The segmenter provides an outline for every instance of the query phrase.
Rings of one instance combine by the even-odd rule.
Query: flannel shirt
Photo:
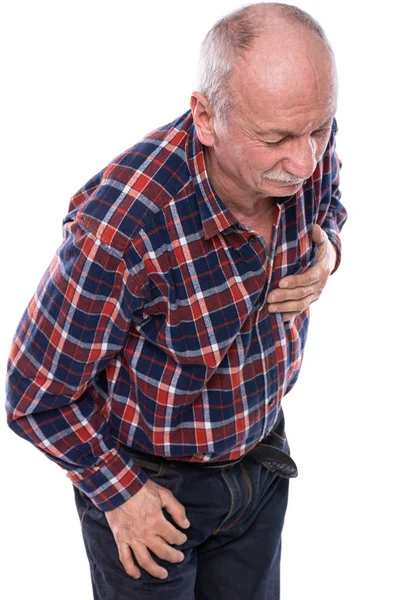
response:
[[[63,223],[63,240],[21,319],[12,343],[7,380],[7,411],[9,426],[69,472],[68,477],[102,510],[114,509],[139,491],[148,478],[121,444],[152,455],[193,462],[237,459],[253,448],[273,427],[283,396],[294,386],[301,365],[309,318],[308,310],[288,322],[267,310],[266,296],[284,276],[303,272],[316,261],[316,246],[311,239],[312,224],[319,223],[335,246],[340,260],[339,233],[347,214],[340,201],[339,180],[340,163],[335,150],[336,121],[326,150],[315,171],[295,195],[277,199],[271,252],[267,251],[263,238],[241,223],[214,193],[205,168],[204,150],[197,136],[190,111],[171,123],[155,131],[115,159],[76,193]]]

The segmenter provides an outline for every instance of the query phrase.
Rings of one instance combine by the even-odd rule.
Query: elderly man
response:
[[[282,399],[298,378],[306,338],[310,303],[316,300],[340,259],[340,230],[346,218],[338,187],[340,166],[335,149],[337,84],[333,53],[322,29],[310,16],[295,7],[266,3],[239,10],[216,23],[202,45],[200,85],[191,97],[191,111],[152,133],[118,157],[73,196],[69,212],[64,221],[64,240],[18,326],[9,361],[7,406],[10,427],[67,470],[74,487],[96,599],[277,600],[279,596],[281,535],[287,503],[288,479],[298,474],[285,437]]]

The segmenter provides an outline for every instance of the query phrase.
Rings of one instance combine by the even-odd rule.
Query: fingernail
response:
[[[166,579],[168,576],[168,572],[164,571],[161,575],[162,580],[163,579]]]
[[[185,519],[183,522],[183,527],[189,527],[190,525],[190,523],[188,519]]]

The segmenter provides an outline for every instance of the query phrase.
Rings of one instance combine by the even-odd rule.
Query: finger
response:
[[[183,561],[185,556],[183,552],[174,548],[166,543],[161,537],[157,537],[154,541],[151,542],[151,551],[155,554],[161,559],[167,561],[171,563],[179,563]]]
[[[142,568],[154,577],[160,579],[164,579],[168,577],[168,571],[164,568],[157,564],[153,558],[152,558],[148,549],[144,544],[137,542],[131,543],[131,546],[133,551],[137,562]]]
[[[124,543],[120,543],[116,546],[118,547],[119,558],[127,574],[136,579],[140,578],[141,574],[140,570],[137,567],[134,563],[132,555],[131,549],[128,544]]]
[[[162,526],[157,533],[169,544],[174,545],[181,545],[187,542],[187,537],[184,533],[180,531],[171,523],[163,515],[163,521]]]
[[[162,507],[166,509],[178,526],[187,529],[190,525],[190,523],[186,516],[186,512],[184,507],[174,496],[169,490],[160,486],[159,493],[162,503]]]
[[[267,300],[270,304],[284,302],[292,300],[296,300],[304,298],[314,292],[314,286],[304,286],[302,287],[297,287],[293,289],[282,290],[280,289],[276,289],[269,293],[267,297]]]
[[[288,276],[281,279],[278,284],[280,289],[291,289],[299,287],[305,287],[313,285],[319,282],[321,278],[321,272],[317,262],[316,264],[308,269],[303,273],[295,275]]]
[[[282,318],[284,322],[288,322],[292,320],[295,317],[301,314],[300,312],[286,312],[288,313],[283,313]]]
[[[313,294],[300,300],[283,302],[278,304],[273,304],[268,306],[268,311],[272,313],[277,313],[275,312],[284,313],[291,312],[300,313],[304,311],[309,307],[312,302],[316,300]]]

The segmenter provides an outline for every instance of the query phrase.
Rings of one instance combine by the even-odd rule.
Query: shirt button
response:
[[[248,242],[252,245],[254,245],[255,244],[257,240],[256,236],[252,235],[251,237],[250,235]]]

